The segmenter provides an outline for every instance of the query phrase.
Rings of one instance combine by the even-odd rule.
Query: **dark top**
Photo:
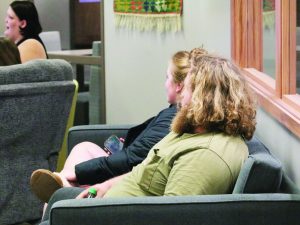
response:
[[[48,56],[46,48],[43,42],[39,36],[38,35],[34,35],[34,36],[27,37],[23,37],[23,39],[22,39],[15,44],[18,46],[25,41],[29,39],[34,39],[41,43],[45,51],[45,53],[48,60]]]
[[[155,117],[149,119],[143,123],[130,129],[127,134],[124,145],[123,150],[107,157],[101,157],[89,160],[80,164],[76,165],[75,170],[77,180],[81,185],[86,184],[93,184],[100,183],[114,177],[131,171],[133,167],[143,161],[146,157],[150,149],[158,142],[169,133],[171,122],[176,113],[176,106],[171,106],[163,110]]]

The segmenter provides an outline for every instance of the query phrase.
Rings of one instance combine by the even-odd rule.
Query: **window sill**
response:
[[[276,95],[275,88],[275,81],[266,75],[254,69],[247,69],[249,68],[243,70],[245,76],[251,87],[257,95],[258,102],[261,107],[278,121],[298,137],[300,138],[300,96],[296,94],[297,95],[286,95],[280,98]]]

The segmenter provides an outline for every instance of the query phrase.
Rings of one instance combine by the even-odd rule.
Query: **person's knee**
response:
[[[73,187],[69,187],[65,188],[61,188],[56,191],[52,196],[48,204],[56,202],[60,200],[71,199],[76,198],[76,196],[80,194],[84,189],[82,188]]]
[[[78,149],[87,148],[92,146],[93,147],[98,146],[100,148],[99,146],[93,143],[88,141],[83,141],[85,142],[81,142],[75,145],[73,149]]]
[[[104,151],[101,147],[96,144],[91,142],[85,141],[86,142],[82,142],[76,145],[75,146],[72,150],[71,153],[75,154],[76,151],[76,155],[81,155],[84,157],[88,155],[93,157],[97,157],[106,156],[108,155],[106,151]]]

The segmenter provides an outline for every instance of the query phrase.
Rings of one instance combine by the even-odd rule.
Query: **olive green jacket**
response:
[[[172,131],[151,149],[146,159],[132,170],[124,179],[108,191],[105,197],[136,196],[189,195],[212,194],[230,193],[232,190],[242,165],[245,160],[248,156],[248,148],[244,141],[241,137],[228,136],[221,133],[189,134],[184,134],[180,136]]]

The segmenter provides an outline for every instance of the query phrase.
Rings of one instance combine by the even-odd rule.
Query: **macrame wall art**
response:
[[[135,30],[145,31],[156,30],[159,32],[173,31],[174,32],[180,31],[182,27],[181,16],[182,14],[183,0],[141,0],[137,1],[129,0],[114,0],[114,5],[115,21],[116,27],[124,27]]]

